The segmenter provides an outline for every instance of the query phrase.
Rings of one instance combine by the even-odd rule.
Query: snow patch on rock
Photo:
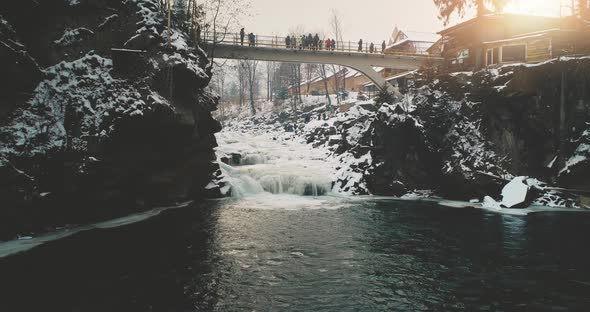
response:
[[[73,29],[67,29],[61,37],[60,39],[54,41],[53,43],[58,46],[63,47],[68,47],[76,44],[81,42],[91,36],[95,33],[93,31],[83,27]]]

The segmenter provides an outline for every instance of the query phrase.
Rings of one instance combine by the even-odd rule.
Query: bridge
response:
[[[238,34],[219,34],[204,38],[202,47],[211,57],[227,59],[238,59],[297,63],[328,64],[339,65],[352,68],[362,73],[378,87],[386,86],[390,91],[395,92],[394,87],[385,80],[373,67],[380,67],[404,70],[415,70],[427,63],[437,66],[443,65],[443,58],[430,56],[424,51],[416,51],[416,53],[371,53],[368,44],[358,49],[358,44],[350,42],[336,42],[335,47],[326,48],[322,45],[305,47],[299,44],[287,46],[285,37],[269,36],[256,36],[255,42],[249,42],[247,34],[243,44]]]

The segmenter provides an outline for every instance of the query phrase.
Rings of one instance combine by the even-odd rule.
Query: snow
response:
[[[529,187],[524,183],[525,177],[519,176],[521,177],[516,177],[503,188],[502,193],[502,204],[506,207],[511,208],[525,201]]]
[[[204,70],[200,67],[196,58],[188,58],[184,56],[177,52],[174,52],[172,55],[166,54],[163,55],[163,59],[167,64],[174,65],[184,65],[187,69],[191,71],[198,77],[205,79],[209,78],[208,77]]]
[[[547,166],[547,168],[553,168],[553,167],[555,163],[558,158],[558,155],[556,155],[549,163]]]
[[[118,14],[114,14],[105,18],[105,19],[99,26],[98,24],[98,29],[102,29],[103,28],[111,22],[119,17]]]
[[[580,144],[576,150],[575,149],[574,155],[567,160],[564,169],[562,169],[562,172],[568,171],[570,167],[571,167],[577,164],[588,160],[588,155],[590,155],[590,145],[588,144]]]
[[[68,5],[71,6],[76,6],[80,4],[80,0],[67,0]]]
[[[483,200],[482,205],[484,208],[495,209],[502,209],[502,207],[500,203],[499,203],[489,196],[485,196]]]
[[[159,35],[156,27],[163,25],[164,20],[164,16],[163,11],[161,7],[161,2],[158,0],[128,0],[131,2],[136,4],[139,9],[136,13],[140,16],[141,20],[138,24],[140,27],[137,33],[140,33],[144,31],[150,31],[155,35]]]
[[[152,111],[159,105],[173,112],[171,104],[154,91],[148,90],[149,94],[141,94],[147,90],[137,90],[125,81],[116,80],[110,75],[114,65],[111,60],[91,52],[81,58],[71,62],[62,62],[45,70],[48,79],[43,81],[38,85],[26,106],[15,111],[10,121],[0,129],[0,133],[5,139],[0,142],[0,155],[37,155],[65,149],[67,143],[71,151],[85,151],[88,143],[85,138],[97,137],[99,141],[107,139],[114,130],[114,121],[126,116],[131,117],[140,117],[148,111]],[[76,116],[77,120],[70,120],[69,123],[76,123],[81,133],[68,138],[66,131],[66,111]]]
[[[590,130],[585,130],[580,137],[575,141],[580,142],[575,150],[571,156],[567,160],[564,167],[560,172],[560,174],[569,173],[571,167],[575,166],[582,163],[587,162],[590,158]]]
[[[82,41],[89,36],[94,35],[94,32],[84,27],[73,29],[67,29],[64,33],[60,39],[54,41],[53,43],[58,46],[62,47],[66,47],[71,46]]]
[[[182,33],[176,30],[172,30],[171,37],[170,35],[171,41],[171,45],[176,51],[187,52],[189,49],[189,47],[185,37]],[[168,30],[164,30],[161,35],[164,38],[165,42],[161,44],[163,45],[167,45],[169,35]]]
[[[330,158],[339,168],[334,176],[334,184],[333,191],[339,193],[349,195],[368,194],[369,191],[365,181],[365,176],[369,173],[367,169],[363,170],[356,170],[355,168],[367,167],[373,163],[371,154],[369,152],[357,159],[352,153],[348,152],[338,156]],[[365,163],[365,167],[361,165]]]

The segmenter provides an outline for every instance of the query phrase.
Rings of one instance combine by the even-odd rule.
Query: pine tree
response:
[[[457,13],[459,16],[463,17],[467,8],[472,7],[476,7],[478,16],[484,15],[487,11],[486,3],[490,5],[497,11],[502,11],[505,6],[513,0],[433,0],[439,9],[439,17],[444,21],[445,25],[448,24],[450,18],[453,13]]]
[[[185,25],[187,20],[186,15],[187,8],[187,4],[186,0],[174,0],[174,5],[172,10],[173,14],[173,17],[174,25],[179,28],[184,30]]]

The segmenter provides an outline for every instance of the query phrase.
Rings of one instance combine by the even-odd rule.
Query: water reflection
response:
[[[61,241],[45,245],[26,254],[0,260],[0,311],[248,311],[417,311],[510,311],[583,310],[590,305],[590,256],[585,244],[590,232],[590,218],[576,214],[542,214],[526,216],[505,216],[472,209],[441,208],[432,203],[330,199],[322,198],[322,204],[334,209],[320,209],[310,197],[307,209],[279,209],[269,209],[266,200],[256,208],[256,201],[221,200],[202,207],[173,211],[143,223],[112,230],[82,233]]]

